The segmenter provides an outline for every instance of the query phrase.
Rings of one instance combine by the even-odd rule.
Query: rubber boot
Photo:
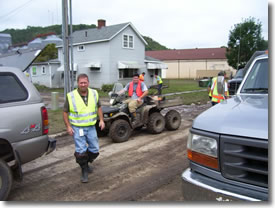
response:
[[[82,168],[82,172],[81,181],[83,183],[87,183],[88,181],[88,164],[81,167]]]
[[[133,116],[132,120],[132,124],[134,128],[140,123],[140,114],[138,113],[133,113],[134,116]]]
[[[88,165],[88,173],[92,173],[93,171],[93,170],[92,166]]]

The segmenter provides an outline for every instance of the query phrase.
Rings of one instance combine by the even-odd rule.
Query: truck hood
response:
[[[237,95],[223,102],[212,107],[206,111],[200,114],[193,122],[193,128],[207,131],[214,132],[219,134],[223,134],[263,139],[268,140],[268,93],[263,95]]]

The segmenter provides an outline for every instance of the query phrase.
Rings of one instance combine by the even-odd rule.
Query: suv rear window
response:
[[[0,104],[5,103],[15,102],[20,101],[26,100],[28,97],[28,92],[19,80],[14,74],[10,73],[0,73]]]

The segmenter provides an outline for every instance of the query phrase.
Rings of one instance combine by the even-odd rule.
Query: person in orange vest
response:
[[[128,92],[128,96],[132,98],[130,98],[124,101],[124,103],[127,103],[130,114],[130,115],[132,118],[132,122],[134,122],[137,120],[136,117],[136,109],[143,104],[144,100],[143,100],[148,93],[148,89],[144,82],[140,81],[139,78],[139,74],[135,74],[134,73],[132,82],[128,83],[125,87],[125,88],[118,92],[118,94],[121,94],[125,92]]]
[[[226,75],[225,71],[221,71],[220,73],[219,71],[218,77],[214,77],[212,80],[211,92],[212,98],[212,103],[213,107],[214,105],[219,103],[223,101],[229,97],[228,86],[227,87],[227,82],[225,81]]]
[[[139,75],[139,80],[142,82],[144,82],[144,78],[145,72],[143,72],[143,73]]]

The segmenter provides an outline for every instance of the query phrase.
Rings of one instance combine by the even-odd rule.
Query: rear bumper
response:
[[[56,140],[52,138],[49,138],[48,141],[48,145],[46,153],[46,155],[50,153],[55,150],[56,146]]]
[[[189,168],[182,173],[182,186],[183,196],[185,201],[262,201],[254,197],[250,197],[245,195],[248,191],[247,189],[232,185],[221,182],[217,180],[212,179],[193,171]],[[258,195],[255,192],[254,195]]]

